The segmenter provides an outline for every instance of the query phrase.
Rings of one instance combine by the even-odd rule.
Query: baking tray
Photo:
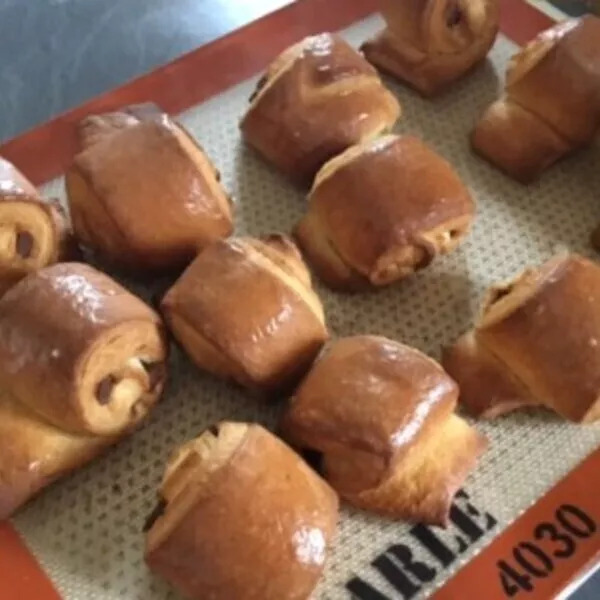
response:
[[[475,227],[460,249],[407,281],[373,294],[343,296],[319,287],[333,336],[367,333],[379,334],[403,341],[439,359],[440,350],[473,324],[485,287],[566,249],[589,255],[588,237],[592,225],[599,220],[600,152],[596,147],[557,165],[536,184],[524,188],[470,154],[467,138],[477,116],[501,92],[506,61],[521,43],[549,24],[549,19],[519,0],[504,2],[503,30],[486,64],[439,99],[426,100],[389,80],[385,80],[403,104],[404,115],[396,130],[417,135],[450,160],[474,194],[479,209]],[[510,598],[510,582],[502,584],[501,559],[510,565],[519,548],[530,543],[540,522],[552,520],[565,504],[584,511],[596,523],[600,523],[600,507],[589,491],[600,483],[600,427],[571,425],[541,411],[527,411],[477,426],[491,439],[490,448],[456,500],[451,525],[446,531],[389,521],[343,507],[337,539],[315,599],[361,598],[367,600],[437,597],[446,600]],[[157,486],[171,449],[221,419],[258,421],[273,428],[281,407],[256,404],[241,390],[197,371],[177,349],[171,363],[171,382],[163,401],[142,430],[84,469],[48,489],[0,530],[0,593],[0,599],[24,598],[92,600],[114,598],[161,600],[179,597],[168,586],[148,572],[143,562],[143,523],[155,504]],[[59,175],[75,151],[74,123],[83,115],[135,101],[154,100],[172,113],[198,139],[221,171],[224,184],[236,200],[236,232],[256,235],[273,231],[290,231],[305,209],[305,195],[266,165],[241,142],[237,125],[262,67],[282,48],[309,33],[335,29],[359,19],[341,32],[355,47],[382,27],[380,16],[370,14],[375,2],[354,2],[306,0],[263,20],[234,37],[211,46],[74,111],[0,148],[0,152],[41,183],[44,194],[64,199],[63,180]],[[570,560],[555,560],[550,572],[531,578],[526,597],[547,600],[555,595],[600,553],[599,535],[594,530],[579,539]],[[125,279],[124,284],[147,299],[167,284],[164,280],[143,286]],[[199,88],[189,77],[208,77],[197,67],[209,60],[216,80]],[[236,64],[243,52],[254,55],[241,70]],[[38,564],[52,582],[54,592],[41,580]],[[270,41],[259,42],[270,27]],[[42,586],[26,593],[32,583]],[[468,563],[455,580],[451,577]]]

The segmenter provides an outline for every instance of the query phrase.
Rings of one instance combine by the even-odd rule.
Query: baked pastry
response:
[[[450,252],[460,243],[468,231],[474,216],[474,204],[469,192],[450,165],[421,141],[411,136],[389,135],[351,148],[325,165],[317,175],[309,197],[308,212],[295,229],[295,235],[302,249],[318,274],[329,287],[341,290],[357,290],[368,287],[386,285],[403,278],[428,265],[436,255]]]
[[[309,367],[327,337],[322,305],[311,285],[310,276],[295,245],[285,236],[274,234],[261,239],[237,238],[217,242],[202,252],[167,293],[161,304],[163,315],[175,337],[199,367],[222,377],[233,379],[244,386],[268,392],[278,390],[295,382]]]
[[[156,104],[148,102],[139,104],[129,105],[115,111],[94,115],[90,115],[81,121],[78,128],[78,132],[81,145],[84,149],[94,145],[109,136],[125,129],[138,125],[142,122],[152,121],[161,122],[166,115]]]
[[[66,175],[66,185],[74,230],[81,242],[115,265],[130,270],[163,270],[185,266],[205,246],[218,239],[228,236],[232,231],[232,209],[230,199],[218,181],[219,174],[206,155],[189,134],[165,114],[144,105],[122,112],[90,117],[80,124],[82,148]]]
[[[44,488],[68,473],[88,463],[117,439],[109,437],[75,434],[52,425],[22,404],[7,392],[0,390],[0,436],[2,443],[0,450],[0,521],[9,518],[23,505]]]
[[[527,270],[511,282],[491,288],[483,307],[482,314],[474,330],[464,335],[453,347],[446,350],[443,363],[448,372],[458,381],[461,391],[460,402],[475,416],[490,418],[526,406],[543,405],[566,419],[576,422],[592,422],[600,418],[600,270],[596,263],[576,255],[554,257],[539,268]]]
[[[325,351],[299,387],[282,421],[281,430],[285,438],[300,449],[320,452],[322,470],[326,479],[342,497],[355,506],[389,517],[443,526],[447,525],[452,499],[487,445],[487,440],[454,413],[459,388],[436,362],[415,349],[385,338],[373,336],[357,336],[337,340]]]
[[[244,138],[270,163],[298,182],[309,183],[317,171],[326,161],[352,145],[374,137],[390,129],[400,116],[400,107],[396,99],[383,85],[376,71],[346,42],[338,35],[326,33],[307,38],[284,51],[270,66],[251,99],[251,104],[240,125]]]
[[[338,511],[337,498],[331,489],[283,442],[258,425],[238,423],[223,423],[215,431],[207,431],[199,438],[181,447],[170,460],[160,490],[162,515],[150,521],[146,547],[146,560],[152,570],[165,578],[190,600],[308,600],[322,572],[328,548],[335,531]]]
[[[10,163],[0,157],[0,294],[28,274],[50,264],[72,257],[76,252],[76,247],[62,209],[57,201],[46,201],[39,194],[34,186]]]
[[[37,491],[65,473],[85,463],[102,449],[113,443],[137,426],[160,397],[165,379],[167,348],[160,319],[154,311],[107,276],[86,265],[75,263],[62,263],[39,270],[14,285],[0,300],[0,455],[0,518],[7,517]]]
[[[600,125],[600,18],[591,15],[561,23],[540,34],[512,58],[508,68],[505,94],[489,107],[477,124],[472,136],[473,148],[482,156],[510,176],[524,183],[533,180],[559,159],[592,141]]]
[[[421,93],[428,96],[439,92],[472,69],[477,64],[484,60],[495,41],[499,28],[499,0],[381,0],[381,9],[387,27],[373,39],[366,42],[362,47],[365,57],[374,65],[411,86]]]

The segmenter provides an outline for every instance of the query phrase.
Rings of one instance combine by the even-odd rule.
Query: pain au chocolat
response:
[[[463,336],[445,352],[443,364],[460,385],[462,405],[475,416],[490,418],[526,406],[544,406],[570,421],[584,423],[600,419],[600,265],[576,255],[554,257],[539,268],[527,270],[509,283],[492,287],[488,294],[479,320],[474,329]]]
[[[46,266],[75,256],[77,250],[63,211],[58,202],[44,200],[30,181],[10,163],[0,157],[0,294],[28,274]]]
[[[352,145],[374,137],[390,129],[400,116],[400,107],[396,99],[383,85],[374,68],[340,36],[328,33],[309,37],[289,48],[273,61],[252,97],[250,106],[241,123],[241,130],[246,141],[252,146],[270,163],[295,180],[309,183],[320,167],[328,160]]]
[[[353,290],[386,285],[401,279],[426,266],[438,255],[450,252],[460,243],[468,231],[476,208],[469,192],[449,163],[415,137],[389,135],[351,148],[325,165],[318,173],[308,199],[308,211],[295,230],[295,235],[307,258],[321,279],[330,287],[340,290]]]
[[[258,425],[226,422],[179,448],[170,459],[161,487],[162,514],[150,524],[146,544],[146,560],[151,569],[162,576],[189,600],[308,600],[321,575],[329,546],[335,531],[338,512],[338,498],[325,482],[305,464],[303,460],[280,440]]]
[[[285,236],[277,234],[261,238],[234,238],[217,242],[202,252],[167,293],[161,304],[162,312],[173,334],[198,366],[219,376],[232,379],[244,386],[266,392],[274,391],[292,384],[308,369],[327,337],[327,332],[322,305],[311,284],[310,276],[295,245]]]
[[[499,27],[499,0],[380,0],[381,10],[387,27],[373,39],[365,43],[362,48],[367,60],[379,68],[411,86],[424,95],[432,95],[440,91],[468,72],[477,64],[484,60],[496,39]]]
[[[385,338],[373,336],[357,336],[336,340],[322,355],[298,388],[282,421],[281,428],[283,436],[299,449],[320,452],[322,470],[326,479],[343,498],[353,505],[389,517],[446,526],[453,497],[487,445],[486,439],[454,413],[459,388],[437,363],[417,350]]]
[[[11,288],[0,300],[0,518],[6,518],[38,491],[67,472],[84,464],[99,452],[136,427],[156,402],[162,392],[166,370],[167,346],[159,317],[154,311],[107,276],[89,266],[77,263],[63,263],[47,267],[29,275]]]
[[[508,68],[504,95],[487,109],[477,124],[472,136],[473,147],[481,156],[512,177],[524,183],[533,180],[559,159],[591,142],[600,127],[600,18],[591,15],[580,19],[570,20],[557,25],[540,34],[512,58]]]
[[[233,230],[231,201],[219,181],[218,173],[203,150],[183,128],[157,109],[147,105],[128,107],[120,112],[88,117],[80,124],[81,150],[66,175],[66,185],[74,230],[81,243],[95,251],[108,262],[131,271],[164,270],[185,266],[207,245],[230,234]]]

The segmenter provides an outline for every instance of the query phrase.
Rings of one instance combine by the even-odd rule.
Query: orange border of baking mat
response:
[[[149,73],[65,113],[1,145],[0,154],[15,164],[39,185],[63,173],[76,151],[75,124],[87,115],[114,109],[127,104],[152,100],[171,113],[178,113],[223,91],[262,70],[276,54],[302,37],[321,31],[342,29],[376,11],[377,0],[298,0],[294,3]],[[490,574],[490,565],[494,566],[498,557],[505,556],[522,537],[530,535],[532,526],[548,517],[547,512],[558,504],[570,501],[594,506],[594,485],[600,488],[600,448],[500,535],[436,594],[434,600],[496,600],[489,588],[495,574]],[[0,522],[0,600],[61,600],[51,582],[12,525]],[[501,31],[516,43],[523,44],[552,23],[550,18],[522,0],[502,0]],[[569,562],[564,562],[551,578],[543,580],[534,594],[527,593],[528,600],[548,600],[548,593],[555,592],[584,570],[600,553],[598,541],[585,545]]]
[[[0,523],[0,599],[5,600],[60,600],[60,596],[53,586],[50,580],[10,523]]]
[[[550,600],[561,592],[579,575],[583,575],[600,557],[600,449],[593,453],[499,535],[477,556],[471,560],[433,596],[430,600],[505,600],[512,597],[516,598],[525,597],[529,600]],[[515,561],[514,551],[524,547],[528,552],[532,545],[540,549],[553,562],[553,571],[548,575],[535,578],[528,575],[533,591],[516,592],[511,596],[505,592],[501,584],[499,562],[503,561],[519,575],[526,574],[526,570]],[[561,506],[575,507],[577,512],[583,512],[597,527],[589,537],[572,535],[557,522],[556,513]],[[512,578],[507,583],[512,587]],[[536,560],[534,567],[539,568]]]

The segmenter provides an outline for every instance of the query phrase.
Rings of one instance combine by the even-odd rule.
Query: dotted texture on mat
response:
[[[334,294],[319,286],[333,336],[361,333],[380,334],[406,342],[438,358],[442,346],[451,342],[472,324],[486,286],[514,275],[527,265],[540,263],[564,248],[588,254],[588,234],[600,216],[600,157],[595,147],[554,167],[540,182],[527,188],[513,182],[471,154],[467,138],[478,115],[502,90],[505,66],[516,46],[500,37],[487,64],[439,99],[427,101],[389,80],[388,84],[400,98],[405,112],[396,130],[416,134],[451,161],[472,190],[479,207],[475,228],[459,250],[406,281],[374,294],[347,296]],[[273,427],[279,408],[257,405],[238,389],[198,372],[179,351],[174,352],[170,384],[164,399],[143,430],[79,472],[56,484],[27,506],[13,521],[67,600],[131,599],[160,600],[179,597],[149,572],[143,563],[143,522],[155,504],[155,493],[170,449],[221,419],[255,420]],[[600,444],[600,427],[573,427],[544,412],[530,411],[478,426],[491,438],[490,448],[465,486],[475,505],[495,515],[502,529]],[[224,183],[236,200],[236,232],[254,234],[291,230],[305,208],[305,197],[241,143],[237,125],[255,84],[255,78],[179,116],[182,123],[196,136],[222,172]],[[338,537],[325,576],[314,597],[333,600],[350,597],[343,585],[356,573],[396,598],[385,582],[368,564],[391,544],[407,540],[409,527],[343,508]],[[356,47],[382,25],[375,16],[343,32]],[[424,598],[461,566],[453,564],[422,594]],[[55,180],[43,191],[64,198],[63,180]],[[125,283],[146,297],[167,284],[162,280],[151,290],[138,284]],[[460,558],[464,564],[490,538],[491,534]]]

